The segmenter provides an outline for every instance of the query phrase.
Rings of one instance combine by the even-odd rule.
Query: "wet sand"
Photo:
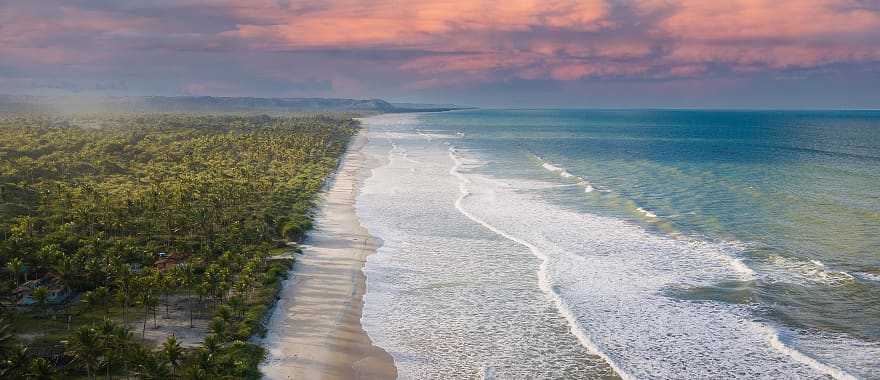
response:
[[[298,256],[291,278],[286,282],[269,324],[267,336],[262,342],[268,351],[268,359],[261,369],[267,379],[395,379],[397,374],[392,357],[382,349],[374,346],[360,324],[365,286],[365,278],[362,269],[367,256],[375,252],[377,243],[360,223],[355,212],[355,203],[361,170],[366,162],[361,150],[367,141],[365,128],[352,142],[337,172],[325,190],[315,227],[303,248],[303,255]]]

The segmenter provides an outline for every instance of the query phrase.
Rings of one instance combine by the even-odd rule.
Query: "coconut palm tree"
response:
[[[113,340],[116,345],[120,355],[119,356],[122,361],[124,372],[127,376],[128,372],[128,366],[131,348],[134,341],[133,335],[129,329],[124,326],[117,326],[113,332]]]
[[[104,309],[105,319],[109,319],[109,305],[111,297],[110,290],[105,287],[99,287],[95,289],[86,293],[83,297],[83,302],[96,307],[100,306]]]
[[[155,270],[150,270],[145,277],[143,285],[147,288],[151,296],[148,300],[149,304],[149,310],[152,312],[154,320],[154,328],[158,328],[157,311],[162,295],[166,286],[165,281],[165,276],[162,272]]]
[[[2,366],[0,366],[0,378],[19,378],[26,370],[26,368],[29,363],[29,357],[27,347],[20,345],[15,345],[4,350],[4,361]]]
[[[175,377],[175,373],[181,362],[183,354],[183,350],[173,333],[162,345],[161,351],[171,368],[171,377]]]
[[[143,321],[142,335],[142,339],[145,339],[145,333],[150,309],[155,303],[153,294],[152,294],[149,282],[143,284],[138,295],[138,300],[144,308]]]
[[[82,272],[80,267],[79,269],[73,259],[67,258],[62,258],[53,268],[54,273],[61,281],[64,286],[76,286],[75,282],[76,280],[77,274]]]
[[[96,329],[104,343],[103,346],[103,355],[105,359],[106,375],[107,379],[110,380],[113,365],[115,360],[119,357],[121,353],[118,348],[118,344],[115,340],[115,331],[117,327],[113,322],[106,318],[103,322],[97,325]]]
[[[169,318],[169,297],[172,292],[179,284],[177,280],[177,276],[173,275],[175,274],[170,272],[168,273],[159,273],[156,279],[158,281],[157,283],[165,309],[165,318]]]
[[[96,379],[95,372],[101,362],[101,357],[103,349],[103,339],[95,329],[88,326],[83,326],[76,330],[70,341],[69,352],[86,370],[88,378],[92,379]]]
[[[183,286],[186,290],[187,301],[189,312],[190,322],[189,327],[193,328],[193,316],[194,308],[193,303],[192,288],[196,282],[195,275],[193,271],[192,265],[188,263],[184,263],[175,269],[176,282]]]
[[[207,380],[211,378],[207,372],[202,366],[197,363],[193,363],[193,364],[186,366],[182,374],[182,378],[185,380]]]
[[[159,355],[153,354],[148,352],[143,359],[143,360],[139,367],[138,373],[143,380],[164,380],[170,378],[169,366]]]
[[[13,277],[13,281],[16,283],[16,287],[20,285],[19,276],[18,274],[24,269],[24,264],[20,258],[15,257],[9,260],[6,264],[6,269],[11,272]]]
[[[48,288],[44,286],[40,286],[33,290],[31,297],[37,302],[38,308],[43,309],[47,303],[49,294]]]
[[[131,269],[128,265],[119,265],[114,269],[115,279],[117,286],[117,292],[116,297],[122,305],[122,311],[123,325],[127,326],[127,307],[132,298],[131,295],[131,291],[134,287],[134,277],[132,276]]]
[[[245,303],[243,299],[240,295],[236,295],[229,298],[228,302],[228,306],[230,307],[237,318],[242,318],[245,311]]]
[[[203,347],[206,353],[208,358],[215,356],[219,353],[222,348],[222,343],[221,339],[217,336],[213,334],[206,336],[204,342]]]
[[[29,380],[52,380],[58,378],[56,367],[48,360],[39,356],[30,362],[25,378]]]
[[[211,321],[209,327],[211,332],[218,338],[225,341],[227,337],[232,331],[232,327],[228,321],[228,320],[218,316],[215,316]]]

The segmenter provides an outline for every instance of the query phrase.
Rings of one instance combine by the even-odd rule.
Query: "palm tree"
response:
[[[196,286],[196,291],[199,298],[199,305],[201,310],[203,311],[207,309],[206,304],[206,300],[210,292],[210,284],[205,279]]]
[[[31,380],[49,380],[58,378],[57,371],[54,365],[49,360],[39,357],[34,359],[30,362],[26,376],[27,379]]]
[[[175,336],[173,334],[163,343],[161,351],[165,357],[165,358],[171,367],[171,377],[174,377],[176,370],[180,364],[182,359],[183,351]]]
[[[183,373],[183,379],[188,380],[205,380],[210,379],[210,377],[203,367],[197,363],[186,366]]]
[[[128,365],[130,353],[130,348],[133,342],[134,338],[129,329],[124,326],[117,326],[113,332],[113,340],[117,346],[120,355],[119,355],[123,362],[124,373],[128,375]]]
[[[174,273],[159,273],[157,278],[158,282],[158,287],[161,293],[162,298],[165,308],[165,318],[169,318],[169,297],[174,288],[178,285],[177,278]]]
[[[156,355],[148,352],[145,356],[144,359],[139,367],[139,374],[143,380],[163,380],[168,379],[170,375],[168,365],[164,360]]]
[[[29,363],[29,357],[27,347],[20,345],[16,345],[4,351],[4,362],[2,366],[0,366],[0,378],[16,378],[21,377],[21,375],[26,369],[26,367]]]
[[[44,308],[48,300],[49,291],[47,287],[43,286],[38,286],[32,293],[32,298],[36,301],[39,308],[42,309]]]
[[[221,317],[217,316],[212,319],[209,327],[211,332],[217,337],[222,340],[226,341],[227,334],[231,333],[232,329],[229,322]]]
[[[207,336],[206,335],[203,346],[208,358],[212,358],[214,356],[219,353],[222,348],[222,342],[220,338],[213,334],[211,334]]]
[[[129,299],[127,291],[122,287],[117,289],[114,295],[117,302],[119,302],[122,307],[122,321],[124,326],[128,326],[127,317],[127,307],[130,299]]]
[[[115,272],[116,282],[118,286],[117,299],[121,302],[122,308],[123,325],[127,326],[127,307],[131,299],[130,292],[133,287],[133,278],[130,267],[127,265],[120,265],[113,271]]]
[[[13,281],[15,281],[17,287],[20,285],[19,278],[18,274],[24,269],[24,265],[21,259],[16,257],[9,260],[6,265],[6,269],[11,272],[13,277]]]
[[[156,303],[156,301],[153,293],[155,284],[152,280],[152,276],[147,275],[142,277],[139,286],[138,300],[144,308],[142,339],[145,339],[145,334],[149,312]]]
[[[115,340],[115,331],[117,327],[113,322],[106,318],[103,322],[98,325],[96,329],[101,338],[104,342],[103,347],[103,355],[105,359],[106,373],[107,379],[110,380],[114,359],[120,355],[117,342]]]
[[[195,283],[195,276],[193,270],[192,265],[188,263],[184,263],[175,269],[175,274],[177,278],[177,282],[186,288],[187,294],[187,302],[189,311],[190,321],[189,327],[193,328],[193,305],[192,288]]]
[[[243,316],[245,309],[245,303],[243,299],[240,295],[236,295],[229,298],[228,305],[232,309],[236,316],[236,317],[240,318]]]
[[[86,293],[84,297],[83,301],[91,305],[96,306],[100,306],[104,309],[105,315],[105,319],[109,319],[109,312],[110,290],[107,288],[102,286],[95,289]]]
[[[147,280],[152,296],[149,300],[150,302],[150,310],[152,311],[154,319],[154,328],[158,328],[157,313],[158,306],[160,301],[163,296],[168,285],[166,282],[166,277],[161,271],[149,271]]]
[[[75,285],[74,283],[76,274],[81,272],[73,260],[69,258],[62,258],[60,262],[53,266],[53,270],[55,274],[61,281],[65,286],[70,286]]]
[[[95,379],[94,371],[99,367],[104,343],[97,331],[89,326],[81,326],[74,334],[70,342],[69,350],[71,355],[86,369],[87,375],[90,379]]]

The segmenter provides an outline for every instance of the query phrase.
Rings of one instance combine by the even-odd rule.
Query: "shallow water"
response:
[[[470,111],[422,115],[385,115],[367,119],[370,141],[365,149],[377,163],[358,198],[358,213],[371,233],[385,243],[366,265],[368,282],[363,323],[375,343],[393,355],[402,378],[591,378],[609,376],[632,378],[880,378],[880,302],[877,277],[880,270],[880,113],[805,113],[679,111]]]

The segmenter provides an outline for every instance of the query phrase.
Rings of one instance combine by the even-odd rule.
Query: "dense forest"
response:
[[[353,119],[329,116],[290,117],[179,115],[133,115],[57,116],[10,114],[0,117],[0,302],[0,378],[82,378],[113,377],[211,379],[222,378],[256,378],[264,350],[248,341],[261,333],[263,321],[292,262],[296,244],[311,226],[310,210],[325,179],[333,170],[358,126]]]

